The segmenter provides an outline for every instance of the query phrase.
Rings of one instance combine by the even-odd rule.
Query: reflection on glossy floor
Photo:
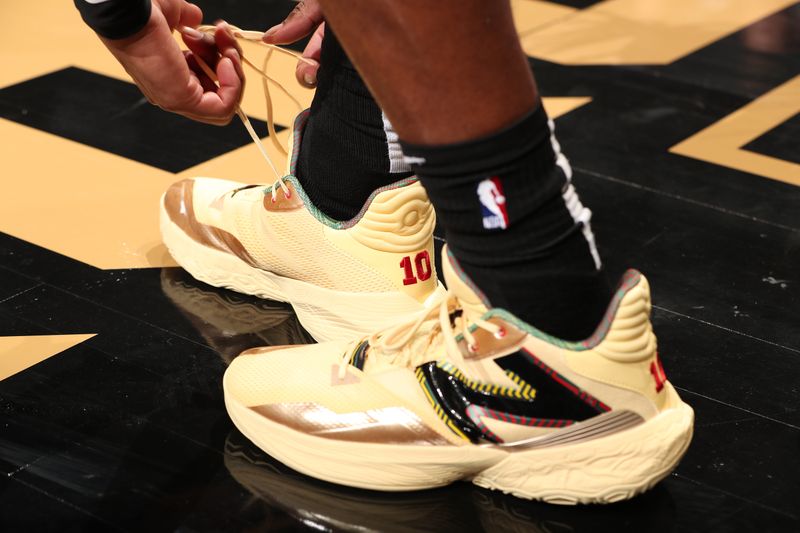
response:
[[[255,448],[234,429],[223,408],[220,379],[227,363],[246,347],[311,341],[287,306],[208,287],[176,268],[158,241],[156,202],[165,185],[184,176],[203,175],[258,182],[267,172],[239,123],[223,129],[196,125],[150,108],[80,22],[70,2],[49,0],[4,6],[4,67],[0,72],[0,106],[4,193],[0,199],[0,379],[0,530],[369,531],[800,531],[800,82],[800,4],[792,1],[513,0],[517,24],[546,98],[557,106],[559,138],[572,162],[581,196],[594,212],[594,228],[611,271],[635,265],[649,277],[654,289],[654,320],[666,372],[698,414],[695,440],[677,471],[648,494],[617,506],[569,508],[524,501],[464,484],[420,493],[384,494],[341,488],[294,473]],[[267,28],[293,5],[288,0],[199,1],[209,21],[221,17],[247,28]],[[248,114],[263,119],[259,92],[249,92],[243,105]],[[287,101],[278,103],[278,122],[286,126],[296,109]],[[276,74],[290,85],[294,65],[278,61]],[[54,34],[45,41],[32,27],[47,27]],[[312,93],[296,88],[296,96],[307,103]]]

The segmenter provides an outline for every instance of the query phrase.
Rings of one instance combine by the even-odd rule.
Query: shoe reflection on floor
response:
[[[263,346],[275,346],[314,343],[313,338],[303,329],[291,307],[287,304],[267,300],[213,287],[194,279],[184,269],[166,268],[161,271],[161,286],[164,293],[176,305],[212,348],[228,363],[246,349]]]
[[[386,493],[348,488],[313,479],[288,468],[261,451],[234,429],[225,441],[224,463],[233,478],[259,499],[248,503],[250,515],[259,513],[253,506],[264,506],[265,528],[271,518],[268,509],[279,508],[296,522],[296,526],[322,531],[385,532],[389,533],[479,531],[494,532],[561,533],[615,531],[674,531],[675,506],[669,491],[662,485],[643,495],[627,502],[601,506],[559,506],[524,500],[462,483],[439,489],[412,492]]]

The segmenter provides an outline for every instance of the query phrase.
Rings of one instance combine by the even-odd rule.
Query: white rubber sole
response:
[[[280,276],[268,271],[251,266],[235,256],[198,243],[172,222],[164,207],[162,198],[160,220],[162,238],[173,258],[196,279],[217,287],[223,287],[242,293],[291,304],[304,328],[319,342],[331,340],[352,340],[395,325],[414,316],[426,307],[422,304],[401,292],[373,293],[362,293],[330,290],[308,283]],[[440,283],[435,292],[427,301],[433,302],[446,291]]]
[[[512,494],[518,497],[558,504],[610,503],[630,498],[651,488],[676,467],[691,441],[694,416],[693,409],[681,401],[670,385],[672,407],[640,425],[612,435],[573,444],[511,452],[496,448],[470,445],[460,446],[409,446],[350,442],[312,436],[271,421],[233,399],[224,384],[227,410],[236,427],[259,448],[295,470],[326,481],[361,488],[385,491],[401,491],[425,489],[446,485],[458,480],[469,480],[480,486]]]

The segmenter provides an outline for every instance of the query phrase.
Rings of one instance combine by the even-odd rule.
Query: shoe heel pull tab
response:
[[[650,289],[647,279],[637,271],[629,270],[625,275],[617,297],[618,303],[615,311],[610,319],[610,325],[601,342],[594,348],[595,352],[612,361],[623,363],[629,363],[645,361],[656,358],[657,344],[650,319],[651,309]]]

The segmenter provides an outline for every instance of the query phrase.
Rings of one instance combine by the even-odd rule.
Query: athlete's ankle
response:
[[[323,42],[321,66],[318,77],[319,82],[302,139],[297,163],[296,174],[313,204],[325,214],[337,220],[346,220],[354,217],[374,190],[412,175],[404,161],[396,135],[358,73],[329,29]]]
[[[591,213],[582,206],[571,182],[571,170],[554,139],[544,109],[539,107],[515,124],[490,136],[457,145],[426,147],[404,144],[404,153],[415,161],[415,168],[433,203],[451,249],[465,271],[485,294],[492,306],[505,308],[531,324],[553,335],[572,340],[588,337],[602,317],[611,295],[603,273],[589,224]]]

